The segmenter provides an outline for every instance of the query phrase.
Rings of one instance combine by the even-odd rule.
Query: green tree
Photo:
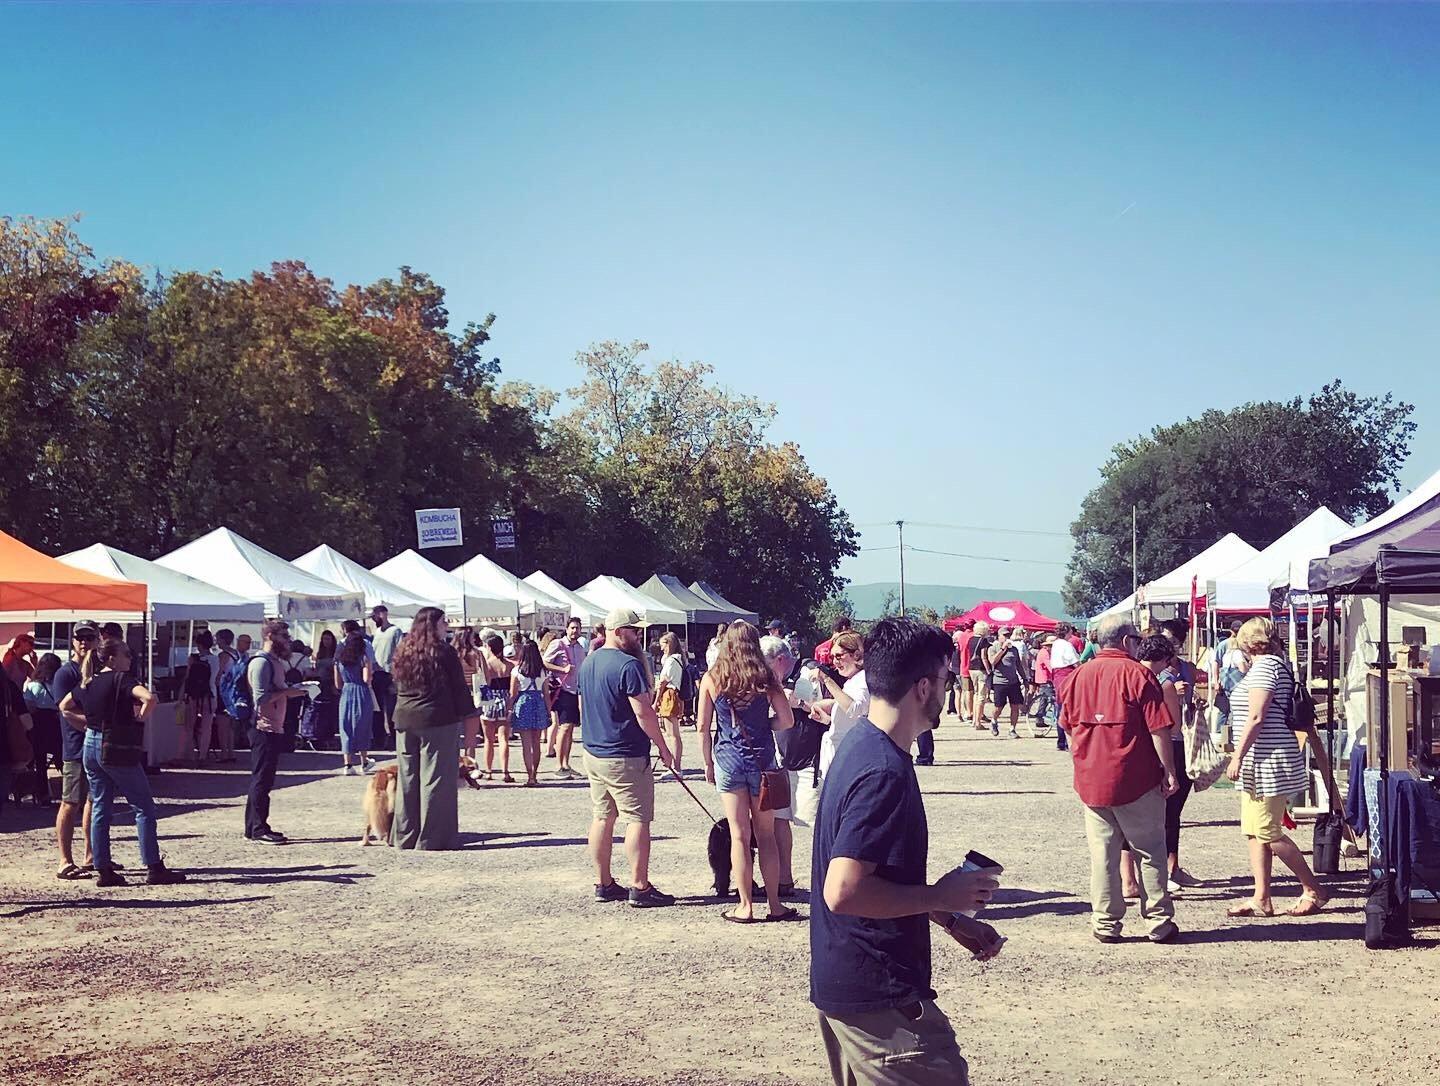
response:
[[[1262,549],[1322,504],[1347,520],[1373,516],[1388,507],[1415,430],[1413,407],[1392,397],[1361,397],[1333,381],[1308,398],[1247,404],[1230,411],[1211,410],[1116,446],[1101,471],[1102,481],[1083,501],[1080,515],[1071,526],[1074,548],[1062,591],[1068,614],[1089,615],[1124,598],[1131,590],[1131,507],[1138,510],[1138,571],[1140,583],[1160,576],[1231,531]]]

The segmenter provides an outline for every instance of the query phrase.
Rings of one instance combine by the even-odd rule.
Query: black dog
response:
[[[732,868],[731,855],[731,833],[728,820],[722,819],[712,825],[707,842],[707,858],[714,877],[714,886],[717,896],[727,899],[731,893]],[[758,848],[752,832],[750,847],[753,858]],[[754,893],[758,897],[763,891],[755,885]]]

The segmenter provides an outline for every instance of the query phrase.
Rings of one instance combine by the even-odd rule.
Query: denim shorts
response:
[[[761,775],[760,771],[748,772],[742,771],[732,774],[717,764],[715,770],[717,791],[722,793],[729,792],[735,792],[747,789],[752,797],[758,797],[761,789]]]

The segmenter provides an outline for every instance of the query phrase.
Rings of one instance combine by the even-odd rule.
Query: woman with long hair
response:
[[[456,848],[458,841],[458,798],[459,737],[463,722],[476,712],[457,654],[445,639],[449,629],[443,610],[435,607],[422,607],[396,650],[392,673],[396,686],[397,774],[395,819],[392,828],[393,843],[402,849],[443,850]]]
[[[52,690],[52,684],[63,663],[57,655],[48,652],[41,655],[33,672],[23,685],[22,696],[32,721],[30,736],[33,753],[31,765],[34,803],[39,806],[51,806],[48,773],[51,763],[63,771],[62,752],[62,722]]]
[[[768,921],[796,920],[798,910],[781,905],[779,867],[774,811],[760,809],[761,774],[776,769],[774,732],[793,728],[793,714],[787,696],[764,657],[757,628],[742,620],[729,625],[714,664],[700,683],[699,729],[707,782],[717,785],[731,832],[732,875],[738,889],[739,907],[723,916],[734,923],[755,923],[750,842],[754,835],[768,908]],[[718,732],[712,745],[712,727]]]
[[[463,678],[476,703],[483,704],[482,690],[485,682],[482,667],[483,652],[481,642],[473,628],[467,626],[461,630],[453,644],[462,668]],[[478,717],[470,717],[465,720],[462,749],[465,756],[473,760],[480,731],[480,721]]]
[[[527,638],[521,645],[519,661],[510,674],[509,708],[514,730],[519,734],[527,777],[525,786],[534,787],[538,785],[537,775],[540,758],[540,738],[549,723],[549,713],[543,686],[546,673],[539,648],[533,640]]]
[[[153,693],[130,678],[131,652],[122,640],[109,640],[89,656],[96,668],[84,686],[66,695],[59,709],[77,725],[83,723],[86,729],[83,761],[91,796],[91,820],[88,828],[97,875],[96,887],[126,886],[126,882],[111,861],[110,830],[115,792],[123,793],[134,812],[141,860],[148,869],[147,882],[152,885],[185,882],[185,875],[166,869],[159,851],[157,829],[158,813],[144,769],[144,723],[159,702]]]
[[[198,768],[208,761],[211,752],[214,731],[215,679],[211,672],[214,637],[207,629],[195,634],[183,681],[181,702],[179,708],[186,760],[193,768]]]
[[[541,745],[547,748],[546,757],[556,757],[555,745],[558,737],[558,720],[553,711],[555,696],[559,688],[558,676],[547,667],[543,685],[548,717],[548,723],[541,737]],[[538,639],[538,646],[543,665],[551,646],[559,637],[559,631],[545,629]]]
[[[484,685],[481,691],[480,711],[484,732],[484,748],[485,774],[489,780],[494,780],[494,761],[497,743],[500,750],[502,778],[505,783],[515,783],[508,769],[510,753],[509,696],[512,665],[504,656],[505,642],[499,635],[493,633],[482,642],[481,670],[477,672],[477,683],[483,672]]]
[[[334,681],[339,690],[339,726],[343,764],[339,772],[346,776],[356,776],[357,769],[352,763],[352,758],[359,760],[359,773],[368,774],[374,766],[368,755],[372,738],[375,701],[372,694],[373,666],[362,629],[355,620],[347,620],[343,626],[345,639],[335,656]]]
[[[314,658],[315,676],[321,690],[314,704],[314,741],[323,745],[339,735],[339,692],[336,681],[336,659],[339,647],[335,634],[328,629],[321,632]]]
[[[684,710],[684,704],[680,693],[683,681],[684,661],[680,640],[676,634],[667,631],[659,640],[661,663],[656,685],[655,704],[657,715],[669,734],[669,740],[673,755],[674,775],[683,776],[681,764],[683,746],[681,727]]]

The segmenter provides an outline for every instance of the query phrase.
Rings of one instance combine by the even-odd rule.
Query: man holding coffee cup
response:
[[[835,1083],[968,1083],[968,1070],[948,1018],[937,1008],[931,981],[930,923],[935,923],[982,960],[995,956],[1003,942],[994,929],[970,916],[988,901],[998,885],[998,870],[953,869],[932,884],[927,881],[928,833],[925,811],[909,750],[920,734],[936,726],[942,709],[951,642],[941,630],[909,618],[888,618],[876,624],[865,640],[866,671],[871,697],[869,712],[842,739],[827,774],[814,834],[811,931],[811,1002],[817,1007],[822,1039]]]

